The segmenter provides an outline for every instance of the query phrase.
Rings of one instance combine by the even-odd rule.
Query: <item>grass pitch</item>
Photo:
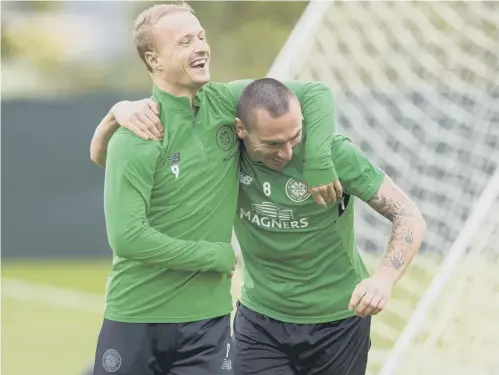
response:
[[[39,262],[2,262],[2,375],[78,375],[93,359],[96,341],[101,324],[104,288],[108,272],[110,261],[90,261],[86,260],[52,261]],[[397,287],[386,311],[373,320],[373,347],[370,355],[369,374],[375,374],[404,324],[414,309],[417,302],[434,273],[430,266],[435,263],[426,261],[420,257]],[[241,268],[239,268],[233,280],[233,298],[238,299],[241,282]],[[371,265],[375,264],[375,259],[366,256],[366,264]]]

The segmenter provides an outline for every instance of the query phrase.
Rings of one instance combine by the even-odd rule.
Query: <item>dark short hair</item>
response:
[[[271,117],[276,118],[281,116],[289,112],[290,103],[290,99],[296,95],[285,85],[276,79],[270,78],[262,78],[252,82],[242,91],[237,108],[237,116],[247,127],[254,119],[254,111],[258,109],[263,109],[267,111]]]

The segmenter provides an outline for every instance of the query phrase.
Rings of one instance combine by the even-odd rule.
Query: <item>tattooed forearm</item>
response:
[[[386,176],[385,180],[378,191],[367,203],[380,214],[392,222],[392,232],[388,243],[387,250],[382,260],[381,267],[391,269],[396,272],[399,278],[419,248],[426,226],[423,218],[419,210],[413,202]]]
[[[413,233],[413,223],[411,219],[406,220],[399,220],[393,223],[392,230],[386,253],[383,259],[382,263],[387,266],[391,267],[396,270],[401,270],[406,261],[407,255],[411,251],[414,240]]]
[[[409,217],[413,216],[413,210],[407,208],[406,203],[403,196],[400,196],[400,192],[398,195],[398,188],[394,187],[390,189],[380,189],[373,197],[369,202],[369,203],[376,211],[389,220],[393,222],[402,217]],[[382,191],[387,190],[389,191]]]

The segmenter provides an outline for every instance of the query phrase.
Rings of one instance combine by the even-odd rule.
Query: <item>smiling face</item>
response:
[[[209,66],[210,62],[210,48],[207,42],[205,31],[190,8],[176,5],[159,5],[146,10],[144,15],[138,17],[135,28],[135,38],[138,51],[150,72],[168,85],[172,92],[179,91],[183,88],[198,89],[210,80]]]
[[[235,123],[237,134],[244,142],[245,148],[252,160],[257,162],[261,162],[270,169],[278,171],[282,170],[288,163],[291,159],[293,154],[293,148],[301,142],[302,136],[302,116],[300,103],[296,97],[292,97],[289,103],[289,111],[278,117],[274,117],[265,109],[261,108],[255,109],[248,124],[243,124],[240,119],[236,119]]]
[[[153,32],[156,48],[156,67],[169,82],[184,86],[202,86],[210,80],[209,66],[210,50],[209,46],[206,40],[205,31],[201,26],[198,19],[192,14],[187,12],[178,12],[164,15],[153,28]]]

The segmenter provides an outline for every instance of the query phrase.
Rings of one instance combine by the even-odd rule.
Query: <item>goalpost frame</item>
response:
[[[294,70],[299,70],[305,60],[297,58],[299,54],[301,55],[306,53],[307,46],[310,47],[311,41],[322,21],[326,12],[333,2],[332,0],[311,0],[298,21],[271,67],[267,75],[268,77],[280,80],[288,79],[292,65]]]
[[[432,304],[438,297],[442,289],[448,281],[452,273],[457,262],[469,247],[476,233],[480,227],[490,207],[499,194],[499,168],[497,168],[476,203],[472,212],[464,224],[462,229],[450,248],[441,265],[437,274],[434,278],[419,302],[417,307],[395,344],[381,370],[379,375],[392,375],[396,369],[399,362],[408,346],[422,326]]]

